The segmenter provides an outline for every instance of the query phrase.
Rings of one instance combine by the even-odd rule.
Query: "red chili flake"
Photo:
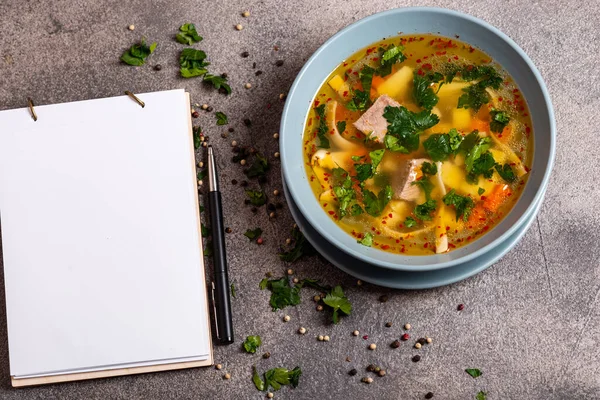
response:
[[[390,246],[386,244],[387,245],[383,245],[382,244],[381,249],[386,250],[390,248]]]
[[[314,107],[319,107],[317,106],[321,103],[317,100],[315,100],[314,103]]]
[[[327,207],[328,203],[324,203],[323,206],[323,207]]]
[[[454,248],[456,248],[456,246],[454,245],[455,244],[449,243],[449,247]]]
[[[328,211],[329,215],[333,215],[336,213],[333,211],[329,211],[329,213]]]
[[[347,92],[349,91],[344,91],[343,93],[343,97],[347,97],[349,93]]]
[[[375,231],[375,227],[372,227],[371,230],[374,231]]]
[[[407,341],[410,337],[411,336],[407,333],[404,333],[401,337],[400,339],[403,341]]]
[[[469,48],[469,52],[472,53],[476,50],[471,46]]]
[[[396,243],[400,243],[400,240],[398,239],[396,239]]]
[[[423,69],[427,70],[431,70],[432,69],[432,65],[428,63],[422,65]]]
[[[481,198],[482,201],[485,201],[486,200],[486,196],[482,195]]]
[[[364,335],[363,338],[365,340],[367,340],[369,336],[368,335]]]
[[[429,244],[430,243],[425,243],[423,247],[426,248],[428,248]]]
[[[393,216],[392,212],[391,214],[390,212],[388,215],[389,218],[392,218]]]
[[[419,40],[419,41],[423,41],[424,39],[424,37],[420,37]]]
[[[460,311],[464,310],[464,306],[465,308],[464,304],[460,304],[457,306],[457,310]]]
[[[378,57],[374,57],[373,60],[373,61],[377,61],[380,59]]]
[[[421,63],[421,59],[417,59],[416,62],[417,63]]]
[[[419,69],[417,73],[419,74],[417,75],[424,76],[425,75],[423,71],[420,69]]]
[[[270,109],[271,108],[271,104],[269,102],[267,105],[267,109]]]
[[[468,236],[466,240],[471,240],[472,237],[470,236]],[[469,228],[471,228],[470,226]]]
[[[381,235],[381,232],[380,231],[376,231],[377,236],[378,235]]]
[[[388,223],[384,220],[380,221],[383,223],[381,224],[386,224]]]

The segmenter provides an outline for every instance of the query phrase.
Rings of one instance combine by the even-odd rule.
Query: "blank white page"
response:
[[[197,213],[197,196],[188,99],[183,89],[138,95],[146,104],[144,109],[127,96],[37,107],[38,122],[33,121],[27,108],[0,112],[0,224],[2,231],[11,376],[23,376],[93,369],[194,357],[207,359],[211,351],[205,283]]]

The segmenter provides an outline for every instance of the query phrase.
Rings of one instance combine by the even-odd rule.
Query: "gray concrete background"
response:
[[[555,107],[559,134],[556,165],[540,216],[516,248],[487,271],[458,284],[427,291],[393,291],[369,285],[356,286],[356,280],[315,256],[293,265],[299,276],[320,278],[330,284],[343,284],[355,308],[353,314],[337,326],[327,325],[305,291],[302,305],[285,310],[293,320],[281,323],[284,312],[270,312],[268,293],[258,290],[258,282],[268,270],[278,276],[287,268],[276,255],[294,221],[285,209],[270,222],[262,210],[255,215],[244,205],[242,188],[224,183],[226,223],[234,232],[227,236],[232,279],[237,288],[234,321],[238,338],[259,333],[272,357],[268,360],[241,352],[239,344],[215,348],[215,358],[233,377],[225,382],[220,371],[210,368],[143,375],[16,390],[10,388],[3,292],[0,298],[0,398],[5,399],[258,399],[263,398],[250,381],[252,364],[263,370],[277,366],[304,369],[299,389],[282,389],[275,398],[422,399],[429,390],[442,399],[473,399],[479,390],[487,391],[489,399],[600,399],[600,232],[600,189],[594,181],[600,156],[597,117],[600,106],[600,43],[598,2],[556,1],[328,1],[183,1],[52,0],[47,2],[7,0],[0,1],[0,110],[25,106],[27,95],[44,104],[120,95],[126,88],[136,93],[186,87],[195,103],[207,103],[227,114],[236,131],[224,140],[212,114],[203,113],[195,123],[204,126],[218,152],[223,182],[243,179],[242,168],[229,163],[231,139],[253,145],[270,156],[274,166],[264,187],[269,192],[281,188],[279,164],[272,156],[278,145],[271,135],[277,131],[282,107],[279,94],[287,91],[304,61],[332,34],[357,19],[385,9],[415,5],[434,5],[460,10],[486,20],[508,34],[529,54],[548,84]],[[204,41],[195,47],[206,50],[216,72],[228,72],[235,93],[227,98],[203,87],[199,81],[179,79],[177,59],[181,45],[172,40],[180,23],[195,22]],[[120,53],[143,35],[159,43],[157,50],[144,67],[132,68],[119,62]],[[388,344],[403,333],[401,324],[412,323],[412,337],[431,336],[435,342],[419,352],[406,343],[392,351]],[[368,362],[387,368],[388,375],[367,386],[359,381]],[[241,234],[254,226],[263,227],[266,243],[260,248]],[[466,368],[480,368],[484,374],[475,380],[462,371]],[[368,341],[350,336],[355,328],[370,336]],[[316,342],[316,334],[330,334],[330,343]],[[301,324],[310,331],[304,337],[294,333]],[[409,361],[414,353],[424,356],[419,364]],[[387,303],[377,302],[381,293],[391,296]],[[244,117],[254,121],[250,130],[243,126]],[[372,341],[380,346],[374,352],[365,349]],[[354,367],[361,372],[353,378],[346,373]],[[249,19],[239,16],[247,8],[253,13]],[[246,27],[240,33],[232,28],[239,22]],[[458,303],[467,305],[463,313],[455,311]],[[163,64],[160,73],[151,69],[155,63]],[[252,82],[252,90],[242,88],[245,82]],[[128,24],[136,24],[135,32],[127,31]],[[251,54],[247,59],[239,56],[244,50]],[[395,324],[391,329],[383,326],[388,320]],[[283,58],[283,67],[273,65]]]

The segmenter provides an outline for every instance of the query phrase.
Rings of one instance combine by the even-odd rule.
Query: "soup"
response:
[[[326,214],[360,243],[386,251],[411,255],[424,255],[447,252],[476,240],[494,227],[514,206],[526,182],[533,149],[531,121],[526,103],[512,78],[486,54],[458,40],[434,35],[420,35],[389,38],[365,48],[340,64],[330,75],[316,94],[306,122],[303,142],[307,173],[313,191]]]

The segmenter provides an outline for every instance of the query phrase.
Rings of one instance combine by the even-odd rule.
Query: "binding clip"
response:
[[[28,98],[28,101],[29,109],[31,113],[31,115],[34,121],[38,121],[36,120],[38,119],[34,108],[34,104],[31,98]]]
[[[126,96],[127,95],[135,101],[143,108],[145,107],[145,103],[131,92],[129,91],[125,91]]]

